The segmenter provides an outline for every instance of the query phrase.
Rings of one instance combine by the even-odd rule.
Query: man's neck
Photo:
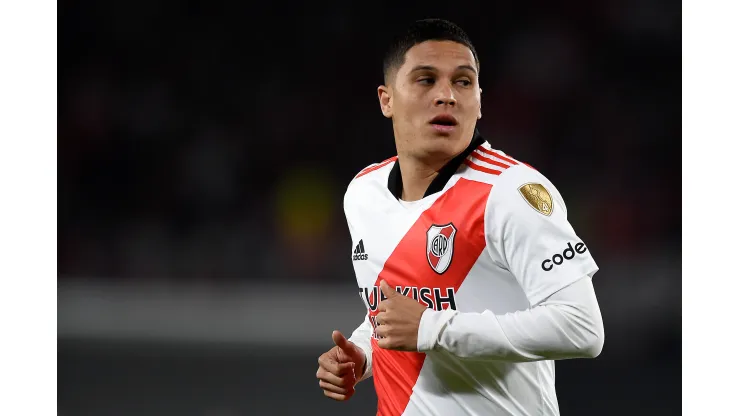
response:
[[[405,201],[416,201],[425,197],[428,192],[434,193],[443,189],[447,180],[453,175],[466,156],[485,141],[475,130],[468,146],[456,155],[451,155],[420,158],[409,152],[402,146],[405,142],[398,140],[398,134],[396,134],[396,147],[398,151],[398,159],[392,170],[388,180],[388,188],[395,196]]]
[[[434,161],[423,161],[408,155],[399,154],[398,162],[400,166],[402,185],[401,199],[405,201],[416,201],[422,199],[433,180],[438,176],[439,172],[454,156]]]

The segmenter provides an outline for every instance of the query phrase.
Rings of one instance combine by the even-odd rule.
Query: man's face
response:
[[[388,86],[379,87],[378,92],[383,114],[392,119],[399,152],[409,154],[420,158],[453,156],[460,153],[467,147],[475,129],[476,122],[481,116],[481,91],[479,86],[475,58],[469,48],[456,42],[448,41],[426,41],[413,47],[406,52],[404,64],[400,67]]]

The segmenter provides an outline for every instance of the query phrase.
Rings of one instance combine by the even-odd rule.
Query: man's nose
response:
[[[456,99],[453,92],[452,88],[448,85],[444,85],[439,88],[435,97],[435,106],[456,106]]]

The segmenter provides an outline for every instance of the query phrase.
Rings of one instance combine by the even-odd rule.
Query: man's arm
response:
[[[367,314],[362,324],[355,329],[348,340],[358,346],[365,354],[365,364],[362,372],[362,376],[356,381],[359,382],[372,376],[372,354],[371,337],[373,332],[373,328],[368,316]]]
[[[425,311],[421,321],[417,348],[424,350],[442,348],[462,357],[475,357],[514,361],[527,361],[595,357],[601,352],[604,336],[603,323],[591,280],[598,268],[588,249],[567,219],[567,209],[562,197],[552,183],[537,171],[521,166],[508,170],[489,197],[485,220],[485,229],[488,252],[496,265],[510,272],[520,285],[531,306],[526,310],[499,315],[486,311],[479,313],[461,313],[454,311]]]
[[[423,313],[419,328],[418,351],[442,349],[462,358],[485,359],[520,362],[574,358],[593,358],[600,354],[604,340],[604,329],[601,315],[590,277],[585,276],[576,282],[552,295],[540,304],[530,309],[497,316],[488,310],[482,313],[462,313],[452,310],[436,311],[429,309]]]

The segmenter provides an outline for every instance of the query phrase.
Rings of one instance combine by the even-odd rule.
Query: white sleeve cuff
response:
[[[361,349],[362,349],[365,354],[366,361],[365,370],[361,377],[357,382],[363,381],[368,378],[372,375],[372,349],[371,345],[367,345],[360,342],[353,342]],[[352,338],[348,340],[352,343]]]
[[[366,362],[365,371],[358,382],[369,378],[372,374],[372,344],[371,340],[373,329],[368,317],[366,316],[362,324],[355,329],[348,340],[361,349],[365,354]]]
[[[447,309],[440,311],[436,311],[432,309],[427,309],[422,315],[419,326],[417,338],[417,349],[419,352],[430,351],[436,347],[440,334],[444,329],[448,323],[458,312],[451,309]]]

